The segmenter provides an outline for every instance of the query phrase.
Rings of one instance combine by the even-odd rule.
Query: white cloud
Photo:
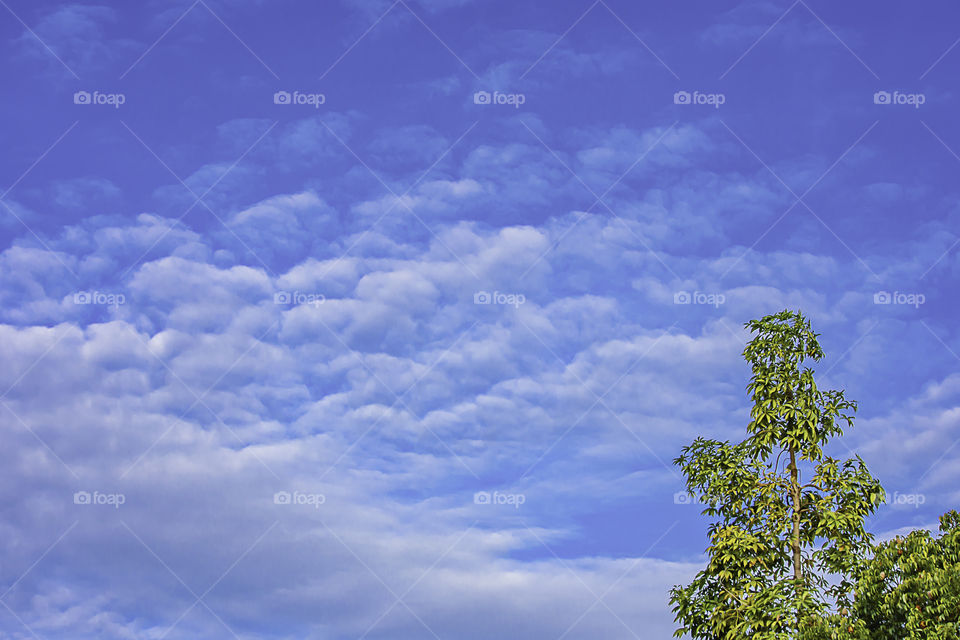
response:
[[[126,523],[189,587],[200,594],[267,532],[209,596],[209,608],[251,633],[269,634],[262,621],[282,620],[288,636],[361,635],[393,600],[358,557],[400,594],[419,578],[464,531],[471,530],[409,593],[409,606],[442,635],[555,637],[576,622],[570,637],[613,637],[631,629],[659,637],[672,632],[666,589],[689,578],[699,561],[675,562],[676,546],[636,557],[671,524],[670,514],[649,511],[636,550],[626,553],[584,550],[590,510],[669,498],[680,486],[669,461],[694,437],[740,438],[747,421],[742,322],[784,307],[802,307],[831,339],[832,381],[877,375],[878,348],[917,324],[899,315],[856,344],[878,311],[852,258],[811,251],[726,249],[737,229],[716,218],[717,209],[743,200],[767,211],[776,199],[758,180],[712,173],[703,196],[684,183],[617,192],[617,219],[598,209],[584,215],[566,199],[575,181],[538,147],[513,144],[474,147],[457,174],[425,181],[410,194],[411,205],[429,217],[435,236],[407,217],[386,232],[346,219],[316,189],[257,199],[226,217],[229,226],[266,264],[254,259],[228,230],[202,233],[151,213],[129,221],[103,217],[67,228],[53,242],[57,256],[20,244],[0,253],[0,295],[6,303],[0,332],[1,392],[9,386],[0,467],[9,544],[0,564],[21,571],[75,521],[81,522],[11,596],[26,621],[45,631],[124,637],[159,635],[194,599],[122,523]],[[918,460],[947,453],[922,488],[948,495],[960,448],[950,448],[959,382],[946,376],[895,411],[859,422],[861,448],[876,473],[914,479]],[[661,129],[639,132],[620,129],[566,154],[604,179]],[[458,206],[546,207],[543,219],[503,223],[460,220]],[[678,164],[658,163],[663,172],[685,166],[683,158],[712,148],[708,133],[685,127],[677,133]],[[222,625],[201,605],[169,637],[223,635]],[[374,636],[415,637],[421,624],[401,605],[385,617]],[[72,304],[72,292],[81,288],[123,292],[128,301],[114,309]],[[522,491],[529,499],[522,509],[473,503],[474,491]],[[78,490],[124,493],[122,508],[73,504]],[[718,306],[673,304],[680,288],[725,294]],[[322,507],[274,504],[277,491],[324,494]],[[474,304],[478,291],[525,295],[522,305]],[[378,215],[390,199],[369,195],[343,210]],[[311,302],[275,300],[278,291],[318,297]],[[80,281],[65,280],[59,258],[80,271]],[[593,599],[616,583],[605,599],[616,616]],[[704,221],[695,244],[684,231]],[[418,232],[392,233],[406,223]]]

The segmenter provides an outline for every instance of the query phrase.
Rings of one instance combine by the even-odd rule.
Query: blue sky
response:
[[[743,322],[787,308],[804,310],[822,335],[821,386],[843,389],[861,404],[856,427],[831,453],[862,456],[893,497],[869,522],[878,535],[930,525],[960,501],[960,337],[955,320],[960,248],[957,7],[951,2],[928,2],[923,12],[896,2],[508,2],[473,0],[185,1],[69,4],[0,0],[1,83],[0,226],[0,509],[0,632],[4,638],[491,638],[667,638],[674,628],[666,593],[702,565],[707,521],[678,495],[684,484],[670,461],[696,436],[739,440],[748,421]]]

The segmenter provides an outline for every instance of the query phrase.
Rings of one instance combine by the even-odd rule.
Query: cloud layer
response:
[[[12,150],[0,163],[11,187],[0,198],[0,374],[1,636],[12,638],[667,638],[674,628],[666,592],[701,565],[706,523],[686,500],[672,458],[694,437],[740,438],[748,419],[743,322],[787,307],[809,314],[827,350],[819,380],[862,402],[859,423],[833,454],[860,454],[894,497],[870,525],[880,533],[929,523],[956,503],[960,429],[953,287],[958,273],[952,113],[951,56],[927,70],[952,40],[892,62],[880,55],[895,14],[864,25],[834,7],[750,3],[696,17],[604,2],[544,10],[448,0],[413,3],[346,2],[325,8],[207,1],[131,9],[86,5],[5,7],[17,20],[0,32],[8,56],[30,72],[6,79],[19,101],[2,107]],[[872,101],[905,66],[926,76],[924,111]],[[124,92],[123,107],[74,103],[75,91]],[[277,91],[325,92],[320,107],[273,102]],[[721,108],[673,98],[677,92],[725,96]],[[482,91],[525,96],[522,105],[476,101]]]

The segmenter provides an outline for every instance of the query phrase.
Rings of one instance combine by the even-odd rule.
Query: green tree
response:
[[[872,640],[957,640],[960,636],[960,513],[951,510],[940,518],[940,536],[935,538],[927,530],[916,530],[906,535],[875,546],[873,556],[864,562],[858,576],[852,610],[855,620],[862,623],[865,638]]]
[[[747,390],[753,405],[745,441],[734,443],[698,438],[674,461],[686,475],[686,489],[707,506],[702,513],[715,519],[709,526],[708,564],[689,585],[672,588],[671,603],[680,628],[674,633],[678,637],[686,633],[696,639],[722,640],[799,638],[807,630],[814,632],[831,615],[850,608],[851,574],[870,548],[871,536],[864,530],[863,521],[884,499],[883,489],[859,458],[842,461],[824,455],[823,446],[852,426],[856,403],[845,399],[842,391],[819,390],[811,369],[802,365],[808,359],[817,362],[824,355],[808,320],[799,312],[784,311],[745,324],[754,336],[742,354],[753,370]]]

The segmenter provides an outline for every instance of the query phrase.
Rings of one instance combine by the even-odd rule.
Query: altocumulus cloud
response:
[[[960,460],[955,299],[957,218],[951,130],[929,99],[923,121],[868,113],[873,86],[865,68],[878,33],[833,14],[834,36],[809,8],[798,5],[754,52],[737,59],[778,16],[754,3],[704,19],[668,12],[654,30],[644,7],[559,3],[548,12],[501,7],[515,24],[505,29],[471,0],[357,1],[278,12],[268,3],[177,3],[155,15],[73,4],[53,10],[10,7],[36,28],[3,31],[13,54],[31,68],[10,86],[61,100],[1,107],[16,141],[2,167],[14,176],[2,200],[0,268],[0,528],[0,629],[10,638],[606,638],[669,637],[673,627],[666,591],[698,570],[705,539],[698,509],[675,496],[683,487],[670,461],[694,437],[739,438],[748,419],[743,321],[786,307],[803,309],[825,337],[824,380],[863,402],[863,419],[846,442],[899,494],[925,498],[883,509],[875,524],[884,533],[930,523],[952,503]],[[729,80],[722,109],[672,103],[693,69],[721,57]],[[116,67],[129,98],[115,114],[71,104],[75,72],[91,89]],[[271,103],[278,89],[327,93],[322,110]],[[522,106],[475,104],[475,91],[526,92]],[[34,120],[70,126],[60,140],[28,126]],[[920,135],[918,158],[898,154],[906,135]],[[804,68],[770,77],[762,59]],[[929,81],[948,77],[949,56]],[[836,44],[848,39],[863,58]]]

